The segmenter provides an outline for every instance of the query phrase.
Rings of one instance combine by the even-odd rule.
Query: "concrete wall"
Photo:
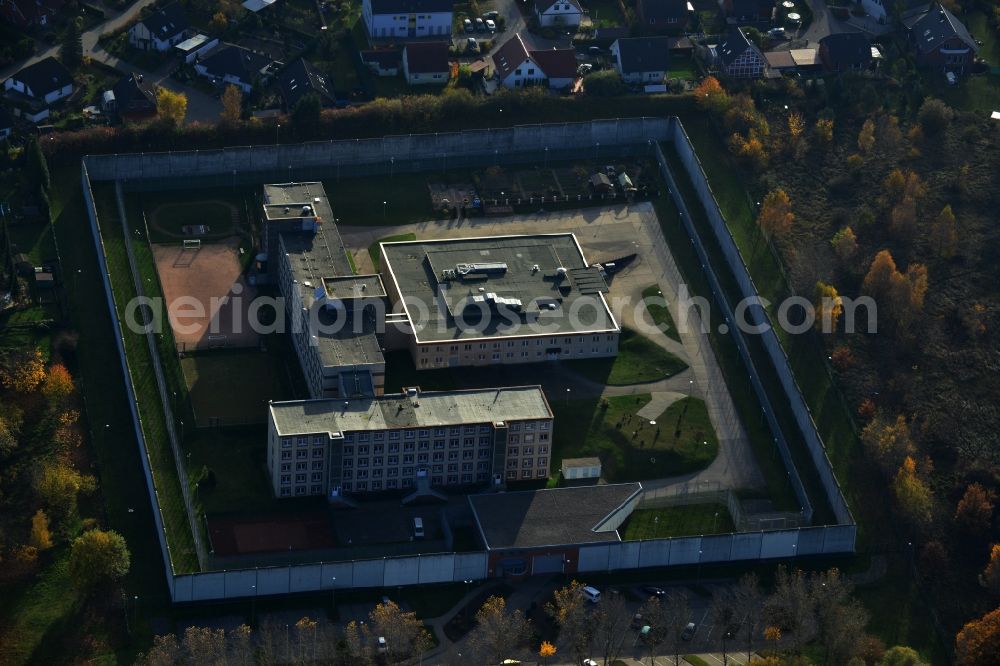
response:
[[[783,399],[787,400],[798,426],[798,432],[816,469],[830,505],[838,523],[847,524],[854,522],[811,414],[794,376],[788,359],[779,341],[767,311],[758,304],[748,308],[747,319],[751,324],[767,324],[767,330],[759,335],[782,386]],[[671,118],[672,127],[671,132],[673,145],[690,176],[695,189],[706,212],[709,224],[739,286],[742,299],[756,298],[758,293],[737,245],[726,224],[697,155],[683,127],[677,118]],[[787,445],[776,423],[771,423],[772,430],[777,436],[779,449],[788,469],[793,470]],[[790,473],[797,493],[803,493],[798,475]],[[731,326],[738,344],[742,345],[741,336],[736,326]],[[759,383],[752,369],[752,364],[748,363],[756,388]],[[768,405],[766,393],[761,405]],[[768,413],[769,422],[774,420],[773,413]],[[702,263],[708,267],[707,259],[702,257]],[[666,168],[666,162],[661,160],[661,168]],[[690,227],[690,220],[685,216],[686,225]],[[698,235],[689,230],[695,240]],[[732,320],[731,313],[727,313],[727,319]],[[808,502],[803,502],[803,507],[809,507]]]
[[[648,142],[668,140],[670,124],[666,118],[630,118],[550,125],[533,125],[449,133],[391,136],[375,139],[331,141],[167,153],[142,153],[86,156],[85,161],[92,180],[126,180],[134,187],[155,179],[160,183],[145,183],[152,188],[178,187],[184,181],[206,186],[205,178],[212,184],[260,183],[266,180],[291,181],[300,178],[339,177],[342,166],[348,176],[377,175],[437,169],[447,170],[482,165],[492,155],[496,163],[536,163],[547,147],[547,160],[573,159],[593,150],[595,158],[602,154],[601,145],[605,146],[605,153],[621,154],[621,146],[639,146],[648,151]]]
[[[90,225],[105,293],[105,300],[115,332],[114,338],[126,386],[130,410],[148,492],[152,500],[153,515],[168,586],[172,596],[174,592],[173,585],[174,581],[172,564],[157,492],[153,478],[138,410],[138,403],[131,377],[125,352],[123,338],[123,328],[119,319],[110,282],[110,276],[103,242],[98,224],[98,216],[85,162],[81,169],[81,182],[87,215]]]

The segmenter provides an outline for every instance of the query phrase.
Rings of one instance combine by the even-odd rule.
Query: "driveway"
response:
[[[828,35],[844,32],[856,32],[857,30],[846,23],[834,17],[826,4],[825,0],[804,0],[812,12],[813,18],[811,23],[799,39],[806,40],[811,47],[818,47],[819,41]]]
[[[166,78],[174,63],[168,64],[156,71],[145,70],[120,60],[105,51],[98,43],[100,35],[118,30],[133,20],[143,8],[152,4],[156,0],[138,0],[121,13],[94,26],[82,34],[82,42],[84,55],[125,72],[131,71],[142,74],[152,83],[186,95],[188,99],[187,121],[216,122],[222,110],[221,102],[199,90]],[[59,47],[46,45],[44,49],[26,60],[0,69],[0,79],[5,79],[20,69],[50,56],[58,57]]]

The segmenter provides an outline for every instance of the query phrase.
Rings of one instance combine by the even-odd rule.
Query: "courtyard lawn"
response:
[[[618,355],[614,358],[566,361],[566,366],[594,382],[609,385],[627,385],[653,382],[670,377],[686,369],[687,365],[678,358],[635,331],[623,327],[621,334]]]
[[[375,271],[378,272],[380,267],[380,251],[379,244],[385,242],[399,242],[416,240],[416,235],[412,232],[384,237],[376,241],[367,249]]]
[[[339,224],[351,226],[376,226],[399,225],[428,220],[435,217],[427,182],[434,177],[429,174],[395,174],[389,181],[382,177],[350,178],[352,165],[344,164],[344,179],[327,180],[322,183],[334,209],[334,214]]]
[[[180,361],[198,427],[225,426],[265,423],[268,400],[290,399],[289,382],[276,355],[255,350],[234,349],[230,350],[216,350],[187,355]]]
[[[604,478],[612,482],[634,481],[674,476],[704,469],[714,460],[718,452],[718,440],[710,423],[704,402],[696,398],[685,398],[673,404],[655,419],[657,425],[651,425],[648,419],[637,416],[636,412],[651,401],[650,394],[613,397],[599,402],[591,400],[555,400],[551,404],[557,426],[555,430],[552,469],[559,471],[563,457],[599,456],[602,460]]]
[[[639,509],[633,512],[625,524],[621,537],[626,541],[631,541],[695,535],[726,534],[733,532],[735,528],[727,508],[719,503],[700,504],[650,509]]]
[[[642,296],[646,304],[646,308],[653,322],[661,329],[664,334],[678,342],[681,342],[679,333],[668,307],[657,302],[649,302],[653,299],[658,299],[663,297],[659,285],[651,285],[642,292]]]

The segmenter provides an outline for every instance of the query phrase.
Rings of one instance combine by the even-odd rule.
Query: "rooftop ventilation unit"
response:
[[[455,269],[458,275],[463,276],[473,274],[504,274],[508,269],[507,263],[502,262],[487,262],[481,263],[457,264]]]

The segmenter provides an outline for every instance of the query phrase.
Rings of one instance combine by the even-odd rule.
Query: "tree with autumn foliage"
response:
[[[175,127],[183,126],[186,115],[188,101],[185,94],[174,92],[161,86],[157,91],[156,101],[157,105],[157,111],[161,119],[171,124]]]
[[[226,88],[221,97],[221,101],[223,109],[220,115],[222,122],[229,125],[235,125],[240,121],[242,114],[242,109],[243,95],[241,90],[233,84],[229,84]]]
[[[104,583],[121,579],[129,570],[131,557],[124,538],[118,532],[95,529],[85,532],[74,540],[71,548],[69,568],[74,583],[85,590]]]
[[[51,548],[53,544],[49,527],[49,519],[43,510],[39,509],[34,515],[31,522],[30,544],[39,551],[43,551]]]
[[[857,237],[851,226],[845,226],[836,232],[831,240],[831,245],[835,253],[840,260],[846,264],[852,260],[857,255],[858,249],[858,242]]]
[[[928,662],[924,661],[915,650],[907,646],[894,646],[886,651],[882,658],[876,666],[931,666]]]
[[[887,322],[893,321],[900,328],[905,330],[922,310],[928,286],[928,276],[926,267],[921,264],[913,263],[908,267],[906,274],[900,272],[889,250],[882,250],[874,258],[864,279],[862,288],[864,293],[878,301],[880,318]]]
[[[904,415],[898,415],[892,420],[879,412],[863,429],[860,437],[866,451],[887,475],[898,468],[906,457],[914,455],[915,447],[911,437],[910,427]]]
[[[46,377],[45,365],[41,351],[36,349],[28,352],[9,354],[0,361],[0,386],[19,393],[29,393],[35,390]]]
[[[758,226],[766,237],[770,238],[776,235],[780,236],[788,232],[795,217],[791,210],[791,201],[784,189],[778,188],[768,193],[765,197],[757,219]]]
[[[919,469],[913,457],[906,456],[896,475],[892,485],[893,494],[904,516],[912,523],[919,526],[925,525],[930,522],[932,516],[933,502],[933,497],[931,489],[926,479],[929,474],[929,463],[925,460],[924,469]]]
[[[73,394],[74,388],[73,380],[67,369],[60,363],[55,363],[49,367],[42,383],[42,392],[51,406],[57,408],[63,405],[68,398]]]
[[[871,119],[867,119],[864,123],[858,137],[857,144],[859,149],[862,154],[869,154],[875,143],[875,122]]]
[[[834,123],[833,119],[821,118],[816,121],[814,133],[817,140],[824,144],[829,144],[833,138]]]
[[[431,646],[432,642],[429,634],[414,612],[403,612],[395,602],[388,600],[376,605],[369,615],[371,625],[378,635],[385,637],[391,654],[398,656],[414,656],[425,653]]]
[[[932,245],[941,257],[947,259],[954,257],[957,252],[959,237],[956,218],[950,204],[944,207],[932,223],[930,231],[930,240]]]
[[[957,505],[954,520],[956,525],[969,534],[976,536],[982,536],[988,531],[991,525],[997,494],[992,490],[986,488],[979,483],[974,482],[969,484]]]
[[[476,655],[476,661],[480,663],[494,663],[499,664],[505,659],[512,657],[521,650],[531,633],[530,623],[519,609],[508,611],[504,597],[494,595],[488,598],[476,614],[476,626],[469,635],[469,643]]]
[[[987,564],[980,576],[980,583],[993,594],[1000,595],[1000,544],[992,544],[990,547],[990,556]]]
[[[538,652],[539,656],[542,660],[543,665],[548,664],[548,660],[557,654],[557,647],[553,644],[547,641],[543,641],[540,646]]]
[[[553,600],[545,605],[545,609],[559,627],[561,640],[565,648],[570,649],[574,662],[579,663],[588,653],[592,638],[592,628],[585,598],[583,594],[584,584],[574,580],[564,587],[557,590],[553,593]]]
[[[996,659],[1000,652],[1000,607],[979,618],[968,622],[959,632],[956,637],[955,656],[958,666],[996,666]]]
[[[836,331],[843,308],[843,301],[836,288],[819,280],[815,288],[815,301],[814,305],[816,312],[815,328],[825,333],[831,333]]]
[[[730,107],[731,103],[729,95],[722,87],[718,79],[712,76],[708,76],[694,89],[694,97],[697,105],[702,108],[707,110],[714,114],[719,115],[723,113]]]

